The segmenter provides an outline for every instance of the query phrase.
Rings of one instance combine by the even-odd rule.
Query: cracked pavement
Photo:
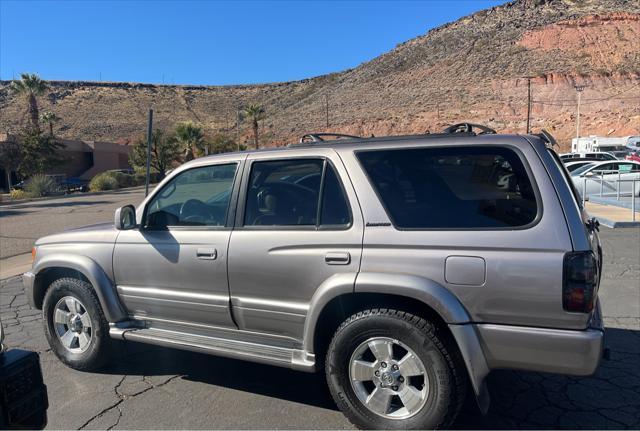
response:
[[[119,342],[119,354],[110,367],[98,373],[88,373],[71,370],[60,363],[49,349],[44,336],[40,311],[32,309],[27,304],[20,277],[0,281],[0,315],[7,334],[6,343],[10,347],[39,351],[50,400],[48,427],[52,429],[256,429],[343,429],[352,427],[336,408],[325,386],[323,377],[274,367],[139,344]],[[488,379],[492,402],[488,416],[481,416],[470,398],[454,427],[462,429],[640,429],[640,229],[602,229],[601,235],[605,257],[605,263],[600,293],[607,330],[606,343],[611,349],[611,360],[603,362],[593,377],[572,377],[539,373],[501,370],[492,372]]]

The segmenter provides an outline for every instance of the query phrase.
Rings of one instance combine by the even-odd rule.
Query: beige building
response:
[[[47,174],[60,174],[85,180],[89,180],[98,173],[113,169],[130,169],[128,158],[132,147],[109,142],[70,140],[58,140],[66,146],[61,150],[66,160],[60,165],[50,170]],[[7,133],[0,133],[0,145],[10,145],[18,141],[18,136]],[[0,189],[7,190],[7,174],[4,166],[0,166]],[[18,176],[12,170],[12,184],[19,180]]]

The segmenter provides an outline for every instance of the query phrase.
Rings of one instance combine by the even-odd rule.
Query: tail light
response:
[[[575,312],[588,313],[592,311],[595,303],[598,285],[598,264],[592,251],[583,251],[581,252],[572,252],[565,254],[563,266],[563,310],[571,312]]]

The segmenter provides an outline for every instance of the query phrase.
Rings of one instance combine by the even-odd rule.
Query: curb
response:
[[[629,228],[640,227],[640,221],[614,221],[601,216],[593,215],[598,220],[600,224],[610,228]]]

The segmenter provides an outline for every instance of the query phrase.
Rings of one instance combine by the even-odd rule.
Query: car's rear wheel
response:
[[[431,429],[447,427],[453,422],[465,399],[466,385],[465,371],[456,348],[438,328],[423,318],[402,311],[383,309],[373,309],[360,312],[347,319],[337,330],[327,352],[326,371],[328,385],[335,401],[350,421],[360,428],[369,429]]]
[[[100,368],[108,359],[111,348],[111,341],[109,337],[109,327],[97,298],[90,284],[86,281],[74,278],[62,278],[53,282],[47,290],[43,303],[43,312],[46,337],[53,351],[60,360],[72,368],[80,370],[94,370]]]

